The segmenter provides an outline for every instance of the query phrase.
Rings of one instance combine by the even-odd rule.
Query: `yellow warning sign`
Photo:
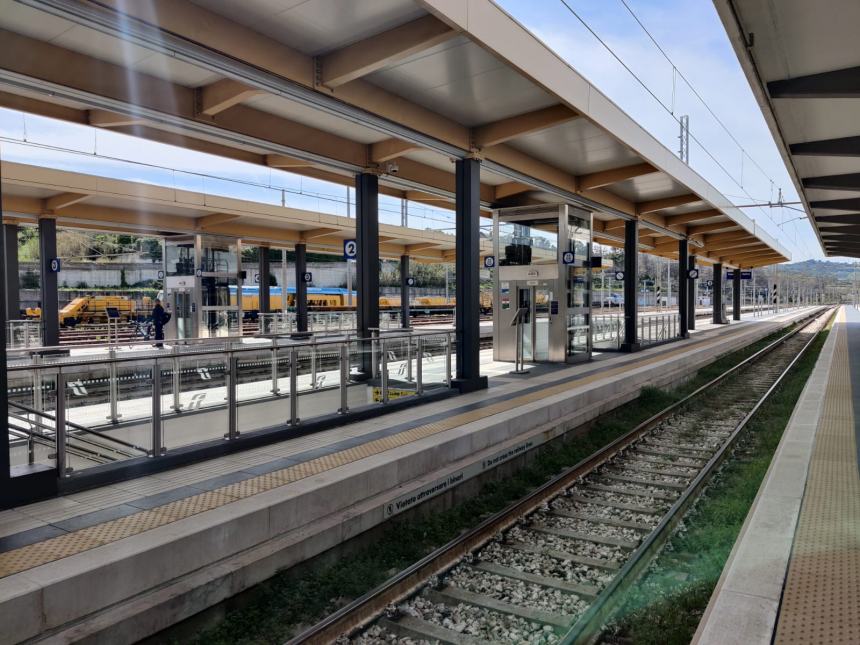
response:
[[[417,395],[415,390],[407,390],[403,389],[389,388],[388,393],[389,401],[404,397]],[[373,387],[373,402],[382,402],[383,399],[381,387]]]

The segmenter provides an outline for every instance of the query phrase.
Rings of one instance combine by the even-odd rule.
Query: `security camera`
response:
[[[389,174],[395,175],[399,173],[399,165],[395,162],[389,162],[386,167],[386,172]]]

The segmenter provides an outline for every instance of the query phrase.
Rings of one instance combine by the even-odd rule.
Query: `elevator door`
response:
[[[534,343],[533,361],[550,361],[551,326],[550,309],[553,298],[553,290],[541,286],[531,288],[533,308],[532,323]]]
[[[193,304],[193,290],[189,289],[173,290],[173,315],[175,319],[176,339],[186,339],[195,338]]]

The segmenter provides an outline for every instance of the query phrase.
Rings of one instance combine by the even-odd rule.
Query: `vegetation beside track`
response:
[[[522,469],[500,481],[486,483],[477,496],[430,516],[393,520],[370,546],[363,547],[333,563],[324,563],[297,576],[287,571],[278,574],[224,606],[224,617],[215,625],[196,633],[195,643],[208,645],[266,643],[281,643],[345,604],[369,591],[430,552],[522,497],[565,469],[574,465],[661,410],[675,402],[774,340],[783,332],[779,332],[722,358],[701,370],[681,387],[671,391],[645,387],[637,399],[601,417],[590,430],[572,440],[553,444]],[[189,638],[165,636],[160,642],[188,642]]]
[[[642,579],[632,587],[624,604],[602,640],[606,644],[669,645],[690,643],[749,510],[753,502],[802,390],[810,375],[828,334],[825,328],[771,397],[749,422],[732,459],[728,460],[716,475],[703,496]]]

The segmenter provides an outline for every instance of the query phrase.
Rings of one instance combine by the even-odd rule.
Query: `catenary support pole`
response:
[[[480,162],[476,159],[458,159],[455,164],[456,206],[455,298],[456,302],[455,314],[456,332],[456,377],[452,384],[462,392],[467,392],[487,387],[487,378],[480,375],[480,290],[478,264],[480,255]]]
[[[640,349],[638,334],[638,307],[637,296],[638,274],[638,232],[639,224],[637,220],[629,220],[625,222],[624,255],[624,280],[623,284],[624,292],[624,342],[621,350],[631,352]]]

